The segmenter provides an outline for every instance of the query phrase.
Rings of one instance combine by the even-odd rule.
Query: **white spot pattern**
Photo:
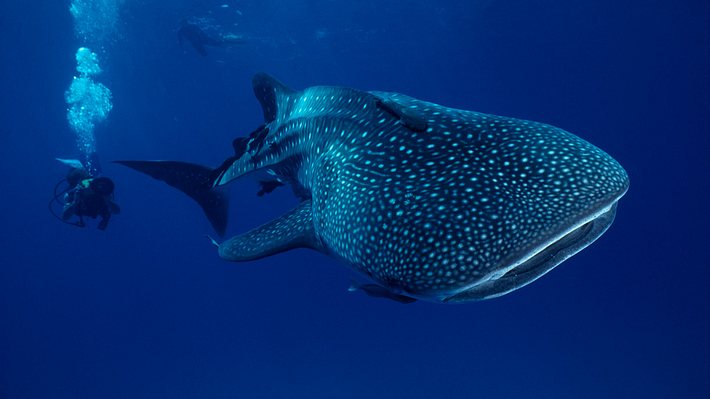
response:
[[[315,233],[329,253],[392,290],[420,296],[445,295],[472,284],[499,268],[513,256],[523,253],[582,217],[616,201],[628,188],[628,178],[622,167],[603,151],[574,135],[546,124],[448,108],[395,93],[367,93],[346,88],[314,87],[280,98],[278,117],[269,126],[269,139],[277,146],[263,149],[253,160],[241,160],[232,165],[231,176],[237,177],[250,170],[267,167],[294,185],[301,198],[312,198],[312,214]],[[419,131],[408,128],[402,120],[378,105],[378,99],[385,99],[426,121],[426,129]]]

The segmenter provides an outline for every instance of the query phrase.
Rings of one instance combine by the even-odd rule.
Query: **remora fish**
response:
[[[373,283],[357,285],[372,295],[409,303],[408,298],[442,302],[459,302],[497,297],[530,283],[596,240],[612,224],[619,199],[626,193],[629,183],[625,170],[606,153],[567,131],[541,123],[449,108],[395,93],[369,92],[340,87],[311,87],[301,91],[293,91],[266,74],[257,74],[253,80],[254,91],[263,108],[265,123],[247,137],[234,140],[235,155],[214,170],[193,164],[159,161],[117,161],[177,187],[198,201],[220,234],[226,226],[226,201],[219,187],[253,171],[266,170],[276,178],[262,183],[262,193],[271,191],[283,183],[291,185],[301,203],[280,218],[218,244],[220,257],[232,261],[249,261],[299,247],[311,248],[341,260]]]

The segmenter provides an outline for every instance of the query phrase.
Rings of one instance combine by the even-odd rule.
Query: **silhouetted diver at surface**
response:
[[[218,47],[233,44],[242,44],[246,42],[242,36],[229,33],[223,33],[211,27],[201,20],[194,19],[183,19],[180,23],[178,30],[178,40],[181,46],[187,41],[200,55],[207,56],[207,51],[206,46]]]

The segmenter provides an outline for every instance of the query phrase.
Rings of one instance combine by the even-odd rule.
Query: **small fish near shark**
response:
[[[611,226],[619,200],[630,186],[625,170],[605,152],[567,131],[542,123],[445,107],[396,93],[358,90],[352,88],[320,86],[294,91],[267,74],[257,74],[253,79],[254,92],[263,109],[265,122],[248,136],[233,140],[234,154],[215,169],[187,163],[168,161],[116,161],[176,187],[199,202],[218,234],[224,234],[227,217],[226,194],[222,186],[252,172],[267,171],[274,181],[262,181],[260,196],[283,185],[290,185],[300,203],[281,217],[216,245],[221,258],[236,262],[251,261],[296,248],[310,248],[344,262],[369,283],[354,284],[350,290],[361,289],[369,295],[408,303],[418,299],[436,302],[463,302],[497,297],[527,285],[595,241]]]

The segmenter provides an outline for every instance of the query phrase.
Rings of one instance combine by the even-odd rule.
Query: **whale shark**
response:
[[[296,248],[310,248],[337,259],[352,269],[362,282],[352,285],[351,290],[363,290],[369,295],[408,303],[418,300],[446,303],[466,302],[498,297],[531,283],[599,238],[613,224],[618,202],[630,186],[627,173],[610,155],[577,136],[548,124],[446,107],[397,93],[318,85],[297,92],[263,72],[252,79],[254,92],[263,109],[264,124],[232,143],[234,154],[216,168],[175,161],[116,161],[178,188],[198,202],[220,236],[225,232],[227,213],[225,184],[256,172],[267,172],[259,195],[290,185],[299,204],[281,217],[217,244],[220,258],[236,262],[252,261]]]

